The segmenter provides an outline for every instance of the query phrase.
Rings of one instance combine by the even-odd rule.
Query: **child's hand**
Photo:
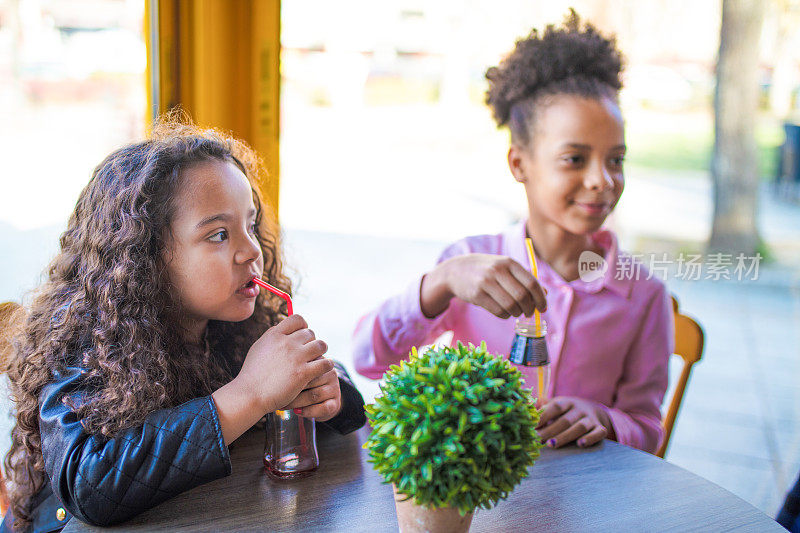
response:
[[[262,414],[278,409],[290,403],[313,382],[327,373],[333,371],[333,362],[322,357],[328,348],[324,341],[316,339],[314,333],[308,328],[305,320],[299,315],[292,315],[268,330],[254,343],[248,352],[241,370],[236,379],[260,404],[263,409]]]
[[[296,413],[302,416],[315,419],[319,421],[326,421],[337,415],[341,409],[341,394],[338,376],[335,370],[330,370],[310,383],[285,409],[296,409]]]
[[[552,448],[557,448],[577,440],[577,446],[584,447],[594,445],[607,437],[609,432],[606,428],[610,428],[611,424],[607,414],[593,402],[575,397],[556,397],[545,404],[537,430],[542,441]]]
[[[546,310],[545,292],[531,272],[509,257],[486,254],[468,254],[451,258],[441,263],[423,278],[420,294],[421,311],[428,317],[435,317],[445,310],[453,297],[484,308],[500,318],[523,315],[532,316],[535,307],[541,311]]]

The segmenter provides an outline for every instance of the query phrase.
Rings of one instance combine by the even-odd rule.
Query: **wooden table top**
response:
[[[635,531],[692,530],[785,531],[767,516],[749,504],[713,483],[651,455],[610,441],[587,450],[572,446],[557,450],[545,449],[529,474],[508,498],[493,509],[476,511],[470,531]],[[304,531],[394,531],[398,529],[391,486],[382,484],[361,446],[370,433],[366,427],[345,437],[318,429],[319,471],[308,478],[288,481],[274,481],[263,470],[264,431],[251,430],[231,446],[233,470],[231,475],[188,491],[112,529],[120,531]],[[107,531],[72,519],[63,532]]]

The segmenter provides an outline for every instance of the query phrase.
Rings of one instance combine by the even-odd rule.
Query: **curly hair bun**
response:
[[[614,95],[621,87],[622,56],[616,48],[615,37],[603,37],[590,23],[582,24],[578,15],[572,8],[562,27],[547,26],[542,37],[534,28],[528,37],[518,40],[515,48],[498,66],[489,68],[485,74],[490,83],[485,102],[492,108],[494,117],[499,127],[508,124],[514,104],[545,94],[579,94],[583,96],[599,96],[605,93]]]

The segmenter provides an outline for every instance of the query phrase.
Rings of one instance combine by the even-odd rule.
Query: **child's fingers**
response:
[[[561,416],[545,427],[537,431],[540,438],[545,442],[551,438],[556,436],[570,428],[572,424],[567,416]]]
[[[497,279],[503,288],[514,300],[519,308],[521,314],[528,316],[532,315],[536,305],[532,294],[510,271],[508,274]]]
[[[338,376],[335,370],[330,370],[332,371],[327,372],[321,376],[311,381],[306,387],[308,389],[320,386],[330,382],[334,382],[338,383]]]
[[[320,403],[308,406],[309,407],[302,408],[298,414],[303,417],[312,418],[322,422],[329,420],[338,414],[341,409],[341,402],[339,398],[334,399],[332,398]]]
[[[308,388],[302,391],[286,408],[303,408],[324,402],[330,399],[334,399],[340,396],[338,383],[333,384],[327,384],[312,388]]]
[[[510,267],[510,271],[514,276],[530,295],[534,302],[536,308],[543,312],[547,309],[547,304],[544,289],[530,271],[521,266],[519,263],[514,262]]]
[[[484,288],[485,292],[501,307],[506,316],[519,316],[523,311],[514,298],[502,284],[499,279],[495,279],[485,285]]]
[[[516,308],[512,314],[516,316],[523,314],[532,314],[535,304],[532,295],[522,283],[514,276],[512,272],[508,271],[497,278],[499,285],[512,300]]]
[[[320,358],[327,352],[328,348],[327,343],[319,339],[307,343],[302,346],[305,361],[313,361],[316,359]]]
[[[320,358],[315,360],[312,360],[304,365],[304,376],[305,382],[309,382],[334,369],[334,364],[330,359]],[[323,342],[321,341],[313,341],[316,342]]]
[[[482,290],[473,303],[487,310],[494,315],[504,319],[510,316],[506,310],[497,302],[494,299],[489,293],[484,290]]]
[[[308,327],[308,325],[304,318],[301,315],[295,314],[288,317],[277,324],[273,329],[286,335],[293,333],[298,330],[303,329]]]
[[[546,445],[552,448],[557,448],[570,443],[587,434],[593,428],[589,426],[590,422],[585,416],[571,425],[565,430],[552,437],[546,439]]]
[[[297,341],[301,344],[306,344],[315,340],[316,338],[314,333],[311,329],[307,328],[303,328],[295,331],[288,336]]]
[[[577,440],[577,445],[580,447],[586,447],[591,446],[605,439],[607,435],[607,431],[605,427],[601,426],[597,426],[588,433],[582,437]]]
[[[537,429],[542,427],[551,421],[557,418],[566,412],[569,408],[564,405],[556,398],[545,404],[542,412],[540,415],[539,424]]]

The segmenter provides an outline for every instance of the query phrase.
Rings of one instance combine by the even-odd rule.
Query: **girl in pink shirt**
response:
[[[618,250],[615,234],[601,228],[623,191],[624,128],[618,101],[622,63],[613,38],[605,38],[573,12],[560,29],[549,25],[542,36],[534,30],[497,67],[489,68],[487,101],[499,126],[508,126],[512,137],[507,159],[512,174],[525,190],[529,208],[528,219],[501,234],[469,237],[446,248],[435,267],[402,293],[390,299],[360,321],[355,333],[355,367],[364,376],[378,379],[388,367],[406,357],[411,347],[430,343],[445,331],[452,331],[455,340],[477,344],[485,340],[490,351],[508,355],[514,336],[515,317],[530,316],[537,307],[548,324],[547,344],[552,366],[551,386],[538,433],[549,447],[559,447],[572,442],[587,447],[607,438],[654,453],[663,437],[660,408],[667,385],[667,367],[672,348],[673,331],[670,297],[663,284],[651,276],[638,261]],[[531,274],[524,244],[526,235],[533,240],[538,262],[538,279]],[[579,269],[586,257],[604,260],[604,268],[589,272]],[[532,368],[520,367],[531,383]]]

